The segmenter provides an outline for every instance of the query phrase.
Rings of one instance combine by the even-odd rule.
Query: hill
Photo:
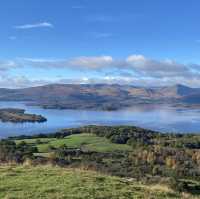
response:
[[[131,151],[131,147],[129,145],[123,144],[118,144],[110,142],[109,140],[103,137],[99,137],[93,134],[85,133],[81,134],[76,134],[65,137],[61,139],[51,138],[44,138],[30,139],[16,140],[17,145],[18,144],[22,142],[25,142],[31,145],[36,145],[39,153],[47,153],[49,152],[49,148],[50,146],[56,148],[63,147],[61,146],[65,145],[71,148],[86,148],[84,149],[90,151],[103,152],[107,152],[126,151]]]
[[[0,89],[0,101],[27,101],[29,104],[42,106],[44,108],[71,109],[93,109],[110,110],[114,110],[122,108],[129,107],[136,104],[159,103],[179,103],[200,104],[200,100],[198,96],[200,95],[200,89],[196,88],[192,88],[182,85],[178,85],[167,87],[148,88],[144,87],[139,87],[128,85],[121,85],[113,84],[115,85],[101,84],[51,84],[53,85],[48,85],[29,88],[19,89]]]
[[[132,126],[85,126],[85,127],[65,129],[51,134],[43,134],[28,136],[11,137],[0,141],[0,168],[9,164],[34,166],[33,170],[37,168],[44,168],[45,165],[54,165],[56,170],[59,167],[67,169],[72,168],[75,170],[84,168],[91,171],[95,171],[108,176],[117,176],[120,181],[128,178],[130,181],[125,181],[126,186],[131,185],[127,189],[133,190],[137,191],[129,194],[118,198],[134,198],[133,195],[137,193],[140,195],[136,198],[148,198],[147,195],[143,195],[145,190],[132,188],[138,186],[138,182],[142,182],[143,185],[146,184],[147,189],[154,184],[158,185],[162,184],[174,190],[173,193],[178,191],[181,193],[186,192],[198,198],[200,195],[200,172],[199,168],[200,162],[200,136],[191,134],[164,134],[146,129]],[[31,171],[27,175],[22,168],[19,173],[13,174],[11,169],[9,174],[4,178],[0,171],[0,182],[10,179],[11,186],[0,183],[0,193],[9,193],[9,190],[17,190],[16,193],[26,193],[25,190],[47,186],[41,190],[41,194],[46,194],[46,189],[50,191],[53,183],[57,184],[62,182],[56,190],[48,192],[53,194],[58,192],[65,182],[67,175],[63,180],[62,170],[54,175],[51,170],[41,180],[42,185],[34,179],[32,183]],[[109,191],[113,192],[116,190],[110,190],[114,185],[111,183],[102,189],[103,194],[107,186]],[[44,176],[39,170],[35,170],[38,178]],[[165,195],[156,195],[149,198],[163,198]],[[29,186],[25,189],[15,188],[21,183],[23,187]],[[165,198],[179,198],[179,196],[171,195]],[[95,198],[106,198],[111,195],[103,195]],[[61,180],[56,183],[54,178]],[[76,186],[76,182],[72,180],[73,185]],[[117,194],[124,194],[124,191]],[[6,173],[8,171],[3,171],[2,173]],[[14,177],[16,180],[12,181]]]
[[[0,183],[0,193],[0,198],[5,199],[9,199],[13,198],[18,199],[28,199],[26,198],[36,199],[40,198],[45,199],[53,199],[57,198],[62,199],[102,199],[106,198],[115,199],[124,198],[122,199],[139,198],[152,198],[163,199],[161,198],[176,199],[181,198],[181,194],[173,191],[166,186],[162,185],[144,185],[139,182],[117,177],[112,177],[96,173],[96,172],[77,169],[66,169],[55,167],[47,166],[27,167],[17,166],[19,167],[1,166],[0,169]],[[192,195],[190,198],[193,199]]]

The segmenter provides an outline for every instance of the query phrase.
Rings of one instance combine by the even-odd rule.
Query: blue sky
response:
[[[5,1],[0,1],[0,23],[1,27],[0,36],[0,87],[21,87],[32,86],[55,82],[62,83],[123,83],[149,86],[181,83],[193,86],[200,86],[200,28],[199,24],[200,14],[199,10],[200,6],[200,1],[196,0],[170,0],[166,1],[160,0],[100,0],[61,0],[57,1],[53,0],[7,0]]]

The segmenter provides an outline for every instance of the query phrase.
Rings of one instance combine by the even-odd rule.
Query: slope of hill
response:
[[[46,166],[30,167],[13,167],[5,166],[0,168],[0,183],[0,193],[0,198],[5,199],[9,199],[13,198],[18,199],[28,199],[26,198],[36,199],[40,198],[45,199],[52,199],[56,198],[63,199],[101,199],[106,198],[115,199],[124,198],[122,199],[139,198],[155,198],[159,199],[166,198],[170,199],[172,198],[176,199],[181,198],[181,194],[175,192],[166,186],[158,185],[144,185],[137,181],[134,181],[117,177],[113,177],[107,176],[91,171],[82,170],[74,169],[64,169],[56,167]]]
[[[126,126],[85,126],[85,127],[66,129],[50,134],[44,134],[29,136],[21,136],[0,140],[0,198],[77,198],[89,199],[120,198],[185,198],[181,195],[187,193],[188,198],[199,198],[200,194],[200,179],[199,175],[200,155],[200,136],[189,134],[164,134],[136,127]],[[8,167],[10,163],[19,166]],[[102,174],[101,175],[94,172],[95,171]],[[19,167],[23,165],[27,167]]]
[[[138,87],[127,85],[122,85],[94,84],[52,84],[53,85],[40,86],[31,88],[17,89],[0,89],[0,101],[27,101],[33,105],[39,105],[45,108],[76,109],[94,109],[113,110],[131,106],[135,104],[158,103],[185,103],[189,102],[191,104],[194,102],[200,105],[200,100],[198,96],[200,93],[200,89],[196,88],[191,88],[181,85],[177,85],[169,87],[148,88],[142,87]]]

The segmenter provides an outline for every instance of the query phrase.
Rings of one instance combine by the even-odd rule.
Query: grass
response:
[[[138,182],[133,181],[129,181],[121,178],[102,175],[92,171],[58,168],[59,167],[43,166],[34,167],[28,166],[20,166],[16,167],[2,166],[0,168],[0,199],[70,199],[138,199],[163,199],[175,199],[182,198],[179,194],[174,192],[167,187],[161,185],[157,186],[154,185],[150,186],[143,185]],[[193,197],[188,197],[191,199]]]
[[[38,143],[38,139],[28,139],[19,141],[15,141],[18,143],[22,141],[24,141],[30,144],[35,145],[37,146],[40,153],[44,153],[48,152],[49,145],[57,148],[65,144],[67,146],[71,148],[78,148],[82,147],[86,149],[91,151],[104,152],[123,151],[127,151],[131,150],[131,147],[129,145],[123,144],[116,144],[112,143],[107,139],[103,137],[99,137],[95,135],[91,134],[75,134],[77,135],[73,135],[63,138],[64,139],[48,138],[43,138],[39,139],[41,143],[39,145]]]

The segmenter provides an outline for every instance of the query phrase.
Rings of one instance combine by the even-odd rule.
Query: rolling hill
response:
[[[149,88],[143,87],[139,87],[128,85],[119,85],[115,84],[111,85],[105,84],[53,84],[49,85],[28,88],[20,89],[6,89],[4,88],[0,89],[0,101],[26,101],[33,105],[39,105],[45,108],[75,109],[93,109],[110,110],[114,110],[126,107],[129,107],[135,104],[158,103],[181,103],[196,104],[200,104],[200,88],[191,88],[183,85],[179,85],[164,87]]]

